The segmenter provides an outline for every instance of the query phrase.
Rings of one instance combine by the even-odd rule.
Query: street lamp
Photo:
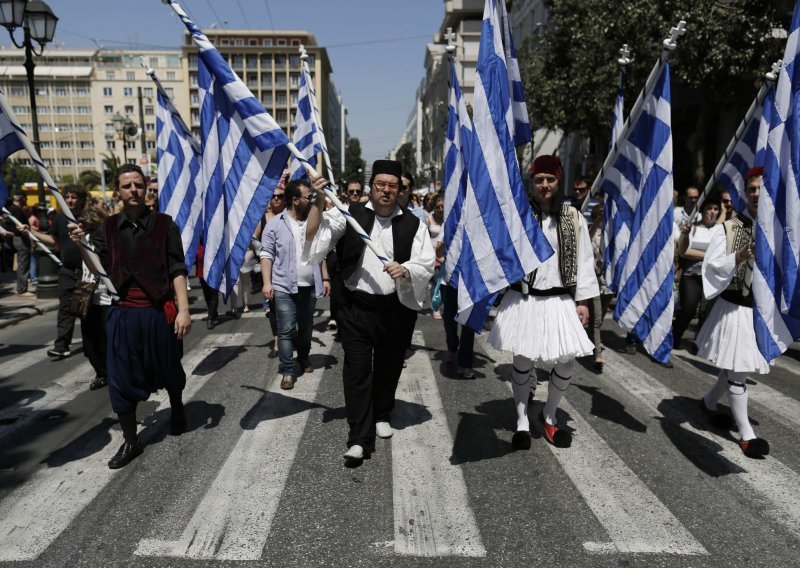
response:
[[[58,19],[46,3],[40,0],[0,0],[0,22],[8,31],[14,46],[25,50],[25,59],[24,66],[26,70],[31,109],[33,142],[36,150],[41,156],[38,127],[38,121],[34,83],[34,70],[33,53],[41,57],[45,45],[53,40],[56,26]],[[38,179],[38,193],[41,219],[46,223],[45,211],[46,203],[42,178]],[[22,45],[18,44],[14,36],[14,32],[19,27],[23,27],[24,35]],[[33,47],[32,40],[36,41],[39,45],[38,51]]]
[[[119,138],[123,141],[123,151],[124,163],[127,163],[127,139],[130,137],[135,138],[138,133],[138,129],[131,119],[128,117],[123,117],[117,111],[112,118],[112,122]]]

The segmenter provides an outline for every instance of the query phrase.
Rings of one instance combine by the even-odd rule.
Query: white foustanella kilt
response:
[[[524,295],[516,291],[510,290],[505,295],[500,306],[493,326],[488,336],[488,341],[494,348],[522,355],[543,366],[565,363],[575,358],[593,354],[594,346],[583,327],[577,314],[575,301],[567,294],[556,296],[538,296]]]
[[[769,374],[769,365],[758,350],[753,321],[753,308],[737,305],[718,297],[695,341],[698,348],[698,355],[712,361],[718,368],[741,372],[756,372],[760,374]]]

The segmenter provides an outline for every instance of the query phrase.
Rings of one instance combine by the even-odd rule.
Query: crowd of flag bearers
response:
[[[289,390],[296,379],[291,368],[292,330],[303,326],[302,370],[314,372],[308,361],[309,324],[286,320],[282,300],[299,312],[296,282],[312,288],[311,268],[324,264],[336,253],[335,319],[345,356],[341,368],[348,426],[344,460],[358,463],[376,450],[375,437],[392,438],[391,416],[407,350],[439,258],[449,362],[458,360],[460,372],[472,374],[472,334],[488,332],[488,344],[513,355],[511,382],[517,423],[511,442],[516,450],[530,449],[535,427],[554,447],[569,448],[569,430],[559,427],[558,406],[569,386],[579,357],[600,355],[600,346],[587,335],[587,326],[599,328],[608,298],[616,296],[613,318],[655,360],[668,366],[673,344],[675,242],[703,209],[699,207],[676,225],[673,204],[670,71],[668,57],[684,30],[683,22],[673,28],[636,104],[623,122],[621,94],[616,101],[611,149],[590,193],[585,182],[579,200],[565,202],[564,172],[558,156],[536,156],[526,180],[517,161],[516,148],[531,141],[531,129],[504,1],[486,0],[471,117],[453,70],[445,151],[444,214],[430,224],[407,207],[412,182],[397,161],[376,160],[366,187],[367,200],[338,201],[314,92],[305,61],[292,143],[177,3],[168,1],[198,45],[201,139],[194,138],[158,82],[158,145],[160,214],[144,207],[145,174],[136,166],[122,166],[116,184],[124,209],[106,220],[86,247],[86,228],[72,218],[68,229],[91,271],[104,281],[113,300],[107,320],[109,392],[126,440],[108,467],[123,467],[143,452],[136,433],[136,406],[157,389],[167,388],[172,406],[172,434],[181,434],[187,426],[181,396],[185,382],[180,341],[190,330],[186,276],[193,265],[201,265],[205,297],[216,301],[216,289],[227,296],[236,288],[248,248],[262,259],[264,287],[280,338],[280,387]],[[687,247],[703,248],[693,274],[712,306],[696,338],[697,353],[720,368],[718,381],[697,404],[716,426],[739,429],[739,445],[746,456],[759,457],[769,453],[769,442],[757,437],[747,416],[747,374],[769,372],[769,363],[800,336],[800,200],[794,156],[800,155],[800,124],[795,115],[795,53],[800,15],[795,13],[783,65],[776,70],[774,85],[760,94],[716,172],[738,211],[723,223],[708,226]],[[535,366],[549,372],[546,403],[531,418]],[[285,211],[270,201],[291,155],[291,179],[308,178],[300,185],[280,186],[278,194],[292,198]],[[0,132],[26,143],[27,139],[0,95],[4,114]],[[721,413],[717,402],[727,392],[732,416]],[[29,143],[6,144],[8,148],[27,147],[37,166],[44,168]],[[710,184],[697,201],[712,204]],[[209,329],[213,326],[217,308],[209,305]],[[323,175],[314,169],[321,153]],[[278,276],[291,283],[287,287],[274,282]]]

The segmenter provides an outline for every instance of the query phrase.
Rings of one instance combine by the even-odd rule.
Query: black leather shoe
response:
[[[106,377],[100,376],[96,376],[94,380],[90,383],[89,388],[91,390],[97,390],[106,387],[108,383]]]
[[[117,453],[109,460],[108,465],[109,469],[118,469],[125,466],[143,453],[143,449],[138,440],[135,443],[124,441]]]
[[[516,431],[512,438],[512,447],[516,450],[529,450],[531,447],[531,435],[529,431]]]
[[[208,320],[207,318],[207,329],[210,330],[214,329],[215,325],[215,320],[209,318]]]

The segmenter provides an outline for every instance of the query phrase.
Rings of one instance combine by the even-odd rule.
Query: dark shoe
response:
[[[69,349],[61,350],[55,348],[47,351],[47,356],[57,359],[61,359],[69,357],[71,353]]]
[[[759,438],[749,440],[745,441],[739,440],[738,443],[743,452],[747,457],[754,458],[761,458],[769,454],[770,448],[769,444],[766,440]]]
[[[531,435],[529,431],[516,431],[512,438],[512,446],[514,450],[529,450],[531,446]]]
[[[106,387],[108,383],[106,377],[96,376],[94,380],[90,383],[89,388],[91,390],[97,390]]]
[[[214,329],[214,328],[216,324],[216,320],[211,318],[208,318],[207,321],[207,329],[210,330]]]
[[[659,365],[665,368],[671,369],[674,368],[674,364],[670,361],[663,363],[656,361]]]
[[[558,425],[551,425],[547,423],[542,413],[540,413],[539,420],[542,425],[545,439],[553,446],[561,448],[566,448],[571,446],[571,434],[564,430],[559,429]]]
[[[603,355],[598,355],[594,357],[594,369],[596,373],[600,374],[603,372],[604,366],[604,360],[602,356]]]
[[[301,368],[303,373],[312,373],[314,370],[313,366],[312,366],[308,360],[298,360],[298,362]]]
[[[695,342],[690,342],[687,348],[687,351],[692,355],[697,355],[698,351],[698,347]]]
[[[626,343],[625,348],[625,352],[630,355],[635,355],[637,351],[637,344],[635,343]]]
[[[707,419],[713,426],[726,430],[732,430],[734,426],[734,421],[732,417],[722,413],[717,410],[712,410],[708,408],[703,397],[700,398],[699,405],[701,410]]]
[[[184,408],[182,405],[178,408],[172,408],[170,418],[170,435],[175,436],[179,436],[187,431],[187,423]]]
[[[143,453],[143,449],[141,445],[138,441],[132,442],[124,441],[117,453],[109,460],[108,465],[109,469],[118,469],[125,466]]]
[[[280,385],[280,388],[284,390],[289,390],[293,389],[294,383],[295,385],[296,379],[291,375],[283,375]]]
[[[268,354],[268,358],[273,359],[278,357],[279,355],[278,349],[272,348]]]

